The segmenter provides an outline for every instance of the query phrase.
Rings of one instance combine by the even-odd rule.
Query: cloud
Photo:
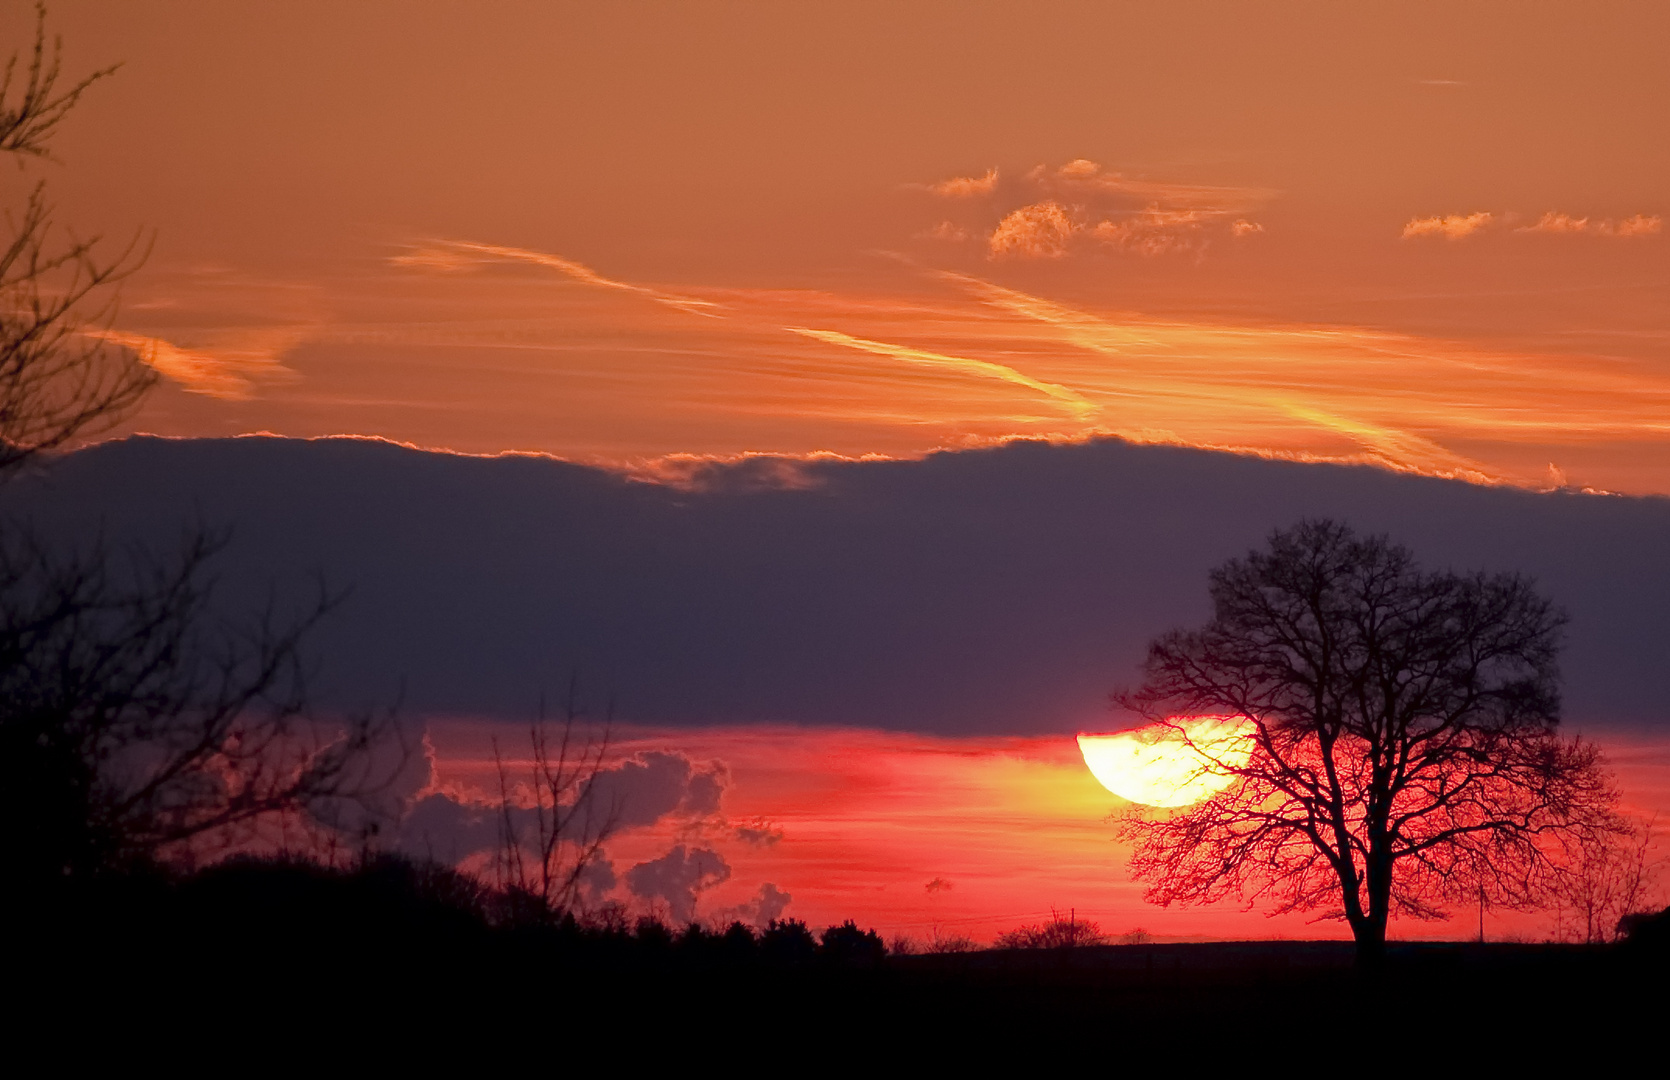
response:
[[[936,877],[927,883],[924,888],[927,893],[933,894],[952,890],[955,887],[953,883],[941,877]]]
[[[1022,385],[1058,400],[1070,415],[1080,419],[1096,411],[1096,406],[1076,392],[1064,386],[1031,378],[1012,368],[992,362],[944,354],[855,337],[836,331],[787,326],[788,331],[821,341],[913,363],[942,367]]]
[[[391,264],[408,268],[453,272],[496,261],[523,262],[551,269],[583,284],[641,295],[666,306],[693,314],[717,318],[717,303],[606,277],[579,262],[551,254],[508,246],[451,240],[434,240],[389,258]]]
[[[990,195],[997,187],[999,176],[997,168],[990,168],[982,177],[956,177],[947,179],[931,185],[929,190],[938,195],[951,198],[969,198]]]
[[[223,347],[212,352],[181,347],[161,338],[123,331],[90,329],[81,331],[86,335],[133,351],[143,363],[189,392],[229,401],[244,401],[254,398],[257,383],[293,379],[296,374],[277,359],[278,354],[295,342],[296,332],[282,329],[239,335]]]
[[[668,816],[699,818],[716,815],[725,786],[724,768],[716,763],[700,770],[682,754],[667,752],[647,752],[598,773],[587,787],[587,795],[599,813],[612,817],[618,830],[652,825]]]
[[[1013,210],[998,225],[989,237],[988,246],[991,257],[1015,255],[1030,258],[1059,258],[1067,254],[1067,246],[1077,228],[1059,202],[1047,201]]]
[[[1070,255],[1081,240],[1095,240],[1103,247],[1148,256],[1205,249],[1215,234],[1242,236],[1262,230],[1245,215],[1273,197],[1273,192],[1257,189],[1177,183],[1130,178],[1082,157],[1055,167],[1040,164],[997,190],[996,194],[1008,194],[1010,207],[994,225],[983,229],[991,258],[1057,259]],[[927,235],[960,238],[968,229],[968,222],[946,221]]]
[[[773,883],[765,882],[750,902],[754,913],[754,921],[759,925],[764,925],[779,918],[792,901],[792,895],[780,889]]]
[[[1662,216],[1638,214],[1632,217],[1619,222],[1616,228],[1615,235],[1622,237],[1644,236],[1661,232],[1663,224]]]
[[[967,228],[949,220],[945,220],[920,234],[926,238],[949,242],[963,242],[971,238],[971,233]]]
[[[784,830],[762,817],[743,825],[736,826],[733,831],[736,838],[754,847],[772,847],[784,838]]]
[[[1206,242],[1201,230],[1208,216],[1202,211],[1171,211],[1152,205],[1142,211],[1121,220],[1102,220],[1091,232],[1097,240],[1115,247],[1135,251],[1146,256],[1156,256],[1176,251],[1197,250],[1204,247]]]
[[[1626,238],[1656,234],[1662,230],[1662,217],[1655,215],[1638,214],[1620,221],[1572,216],[1563,212],[1547,211],[1535,222],[1516,231],[1560,235],[1578,235],[1583,234]]]
[[[713,911],[710,917],[711,921],[722,925],[735,921],[747,923],[763,928],[772,921],[780,918],[792,901],[792,895],[770,882],[764,882],[751,897],[737,905]]]
[[[1483,211],[1465,215],[1451,215],[1412,219],[1404,225],[1401,235],[1401,239],[1435,236],[1439,236],[1452,240],[1462,239],[1491,225],[1496,219],[1492,213]]]
[[[689,849],[681,843],[658,859],[637,864],[628,871],[625,878],[627,887],[633,895],[649,901],[660,900],[666,903],[673,922],[684,923],[693,919],[700,894],[730,878],[732,869],[719,853],[708,848]]]

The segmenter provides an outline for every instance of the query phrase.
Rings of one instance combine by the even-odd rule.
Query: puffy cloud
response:
[[[1603,236],[1628,238],[1658,233],[1662,228],[1662,218],[1656,215],[1637,214],[1624,220],[1579,218],[1561,212],[1547,211],[1532,225],[1523,227],[1517,231],[1561,235],[1587,234]]]
[[[930,185],[930,189],[933,193],[944,197],[957,198],[969,198],[990,195],[997,186],[999,174],[997,168],[990,168],[982,177],[955,177]]]
[[[1155,256],[1177,251],[1196,250],[1205,246],[1205,239],[1201,232],[1206,216],[1203,212],[1166,210],[1152,204],[1143,211],[1120,220],[1105,220],[1098,223],[1092,231],[1096,239],[1106,244],[1150,256]]]
[[[531,843],[538,824],[527,785],[513,791],[507,820],[497,798],[471,794],[434,783],[433,751],[425,737],[423,753],[409,771],[422,779],[402,782],[404,811],[393,840],[398,849],[455,864],[502,844],[502,829],[507,823],[525,843]],[[681,754],[669,752],[643,752],[595,773],[580,797],[591,800],[586,828],[594,830],[607,822],[613,832],[655,825],[669,818],[696,821],[716,816],[728,781],[723,765],[714,762],[700,767]],[[594,884],[602,880],[603,869],[588,869]],[[507,763],[513,780],[517,771],[516,763]],[[614,887],[611,870],[608,886]]]
[[[1574,218],[1566,214],[1551,211],[1543,214],[1539,220],[1531,225],[1523,227],[1518,231],[1563,234],[1588,232],[1590,224],[1588,217]]]
[[[734,921],[750,923],[763,928],[774,919],[779,919],[792,901],[792,895],[770,882],[765,882],[749,899],[735,906],[711,912],[714,922],[724,924]]]
[[[1149,256],[1206,249],[1213,235],[1226,233],[1241,237],[1263,230],[1244,215],[1269,199],[1273,193],[1254,189],[1185,184],[1135,179],[1104,170],[1097,162],[1080,158],[1055,167],[1039,165],[1000,189],[1022,204],[1006,213],[986,236],[991,257],[1062,258],[1082,240],[1096,240],[1105,248]],[[947,221],[929,235],[960,236],[964,225]]]
[[[1465,215],[1451,215],[1412,219],[1404,225],[1401,235],[1402,239],[1425,237],[1443,237],[1450,240],[1459,240],[1491,225],[1496,219],[1492,213],[1483,211]]]
[[[681,843],[658,859],[637,864],[626,873],[626,885],[631,892],[642,899],[664,901],[673,920],[680,923],[690,921],[694,916],[697,902],[701,893],[729,879],[731,872],[729,865],[717,852],[707,848],[689,849]]]
[[[651,825],[670,815],[698,818],[716,814],[725,785],[724,767],[715,763],[700,769],[682,754],[667,752],[647,752],[600,771],[590,781],[581,797],[591,799],[596,812],[612,820],[617,830]]]
[[[755,922],[762,926],[780,917],[792,900],[792,895],[780,889],[774,883],[766,882],[761,887],[750,902],[753,908]]]
[[[1067,246],[1076,228],[1062,205],[1052,200],[1019,208],[1006,216],[991,234],[988,243],[990,254],[994,257],[1013,255],[1032,258],[1059,258],[1067,253]]]
[[[1615,235],[1622,237],[1640,236],[1661,233],[1663,223],[1662,216],[1638,214],[1617,223]]]

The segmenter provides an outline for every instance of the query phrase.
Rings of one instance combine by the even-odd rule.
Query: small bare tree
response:
[[[1553,889],[1558,937],[1596,944],[1617,941],[1620,925],[1626,917],[1648,909],[1656,898],[1655,891],[1659,866],[1652,856],[1652,824],[1630,824],[1624,830],[1599,836],[1581,846]]]
[[[587,874],[595,869],[606,841],[618,827],[622,807],[613,801],[605,805],[597,781],[605,770],[611,730],[606,720],[600,733],[587,724],[575,701],[575,689],[571,686],[561,722],[553,734],[542,701],[539,716],[530,729],[528,770],[526,784],[514,783],[495,736],[493,749],[500,789],[499,827],[500,841],[495,868],[499,888],[517,909],[511,917],[543,920],[578,912]]]

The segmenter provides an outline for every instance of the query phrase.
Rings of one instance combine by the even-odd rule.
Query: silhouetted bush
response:
[[[861,931],[853,921],[849,920],[838,926],[830,926],[822,933],[819,951],[820,957],[826,961],[848,966],[878,966],[886,955],[886,948],[881,938],[875,930]]]
[[[766,960],[778,964],[800,964],[812,960],[817,954],[817,943],[807,925],[801,920],[789,918],[770,921],[760,939],[761,954]]]

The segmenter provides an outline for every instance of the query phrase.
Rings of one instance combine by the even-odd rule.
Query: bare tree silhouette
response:
[[[66,445],[78,437],[107,429],[127,415],[156,381],[154,372],[131,351],[109,345],[98,332],[109,329],[117,310],[116,286],[141,266],[148,247],[138,236],[108,257],[101,255],[100,237],[80,238],[73,231],[57,230],[43,180],[35,182],[21,208],[6,211],[9,235],[0,249],[0,476],[12,471],[37,454]],[[103,68],[60,90],[62,41],[47,48],[44,6],[38,5],[36,35],[29,61],[20,67],[21,56],[12,55],[0,80],[0,150],[24,168],[27,162],[50,160],[50,139],[84,92],[118,68]]]
[[[495,736],[493,748],[500,789],[499,825],[500,841],[495,868],[499,890],[517,909],[512,918],[544,920],[577,912],[586,874],[596,866],[605,843],[618,827],[622,808],[617,804],[601,805],[597,780],[605,767],[611,731],[606,720],[600,733],[591,730],[576,702],[575,687],[571,685],[560,725],[553,736],[542,701],[539,716],[530,729],[526,800],[520,800]]]
[[[1443,905],[1487,895],[1497,905],[1521,907],[1541,903],[1578,851],[1617,832],[1616,792],[1593,745],[1557,734],[1559,703],[1556,657],[1564,617],[1521,576],[1424,572],[1407,549],[1322,519],[1273,534],[1268,549],[1232,560],[1210,573],[1214,617],[1201,629],[1167,633],[1151,644],[1141,687],[1115,695],[1115,702],[1171,729],[1226,786],[1216,795],[1170,814],[1134,810],[1123,819],[1122,833],[1134,843],[1132,867],[1154,902],[1209,902],[1231,896],[1273,901],[1275,912],[1317,911],[1350,924],[1363,964],[1380,962],[1390,917],[1443,918]],[[1220,744],[1196,743],[1179,719],[1215,715],[1250,719],[1246,761]]]
[[[1652,856],[1652,825],[1631,823],[1621,831],[1600,836],[1582,845],[1558,882],[1554,898],[1558,937],[1594,944],[1617,941],[1626,918],[1651,908],[1656,897],[1655,887],[1660,866]]]
[[[112,553],[98,536],[73,549],[40,541],[26,525],[0,519],[0,823],[12,848],[3,872],[36,898],[110,869],[237,848],[275,816],[308,824],[333,801],[361,800],[397,773],[399,753],[376,760],[371,747],[396,733],[385,713],[321,719],[308,708],[302,640],[342,599],[321,586],[314,597],[286,605],[275,600],[243,622],[220,617],[213,602],[211,563],[226,537],[202,528],[188,529],[175,555],[158,559],[141,550]],[[154,384],[154,374],[136,355],[107,347],[100,336],[116,314],[116,285],[141,265],[145,252],[137,239],[108,259],[98,255],[99,239],[58,238],[42,183],[33,185],[20,212],[7,214],[12,235],[0,251],[0,480],[42,455],[118,422]],[[62,89],[61,43],[47,44],[44,7],[37,6],[36,38],[27,64],[14,55],[0,80],[0,150],[21,163],[49,159],[50,140],[85,91],[117,70],[106,67]]]

